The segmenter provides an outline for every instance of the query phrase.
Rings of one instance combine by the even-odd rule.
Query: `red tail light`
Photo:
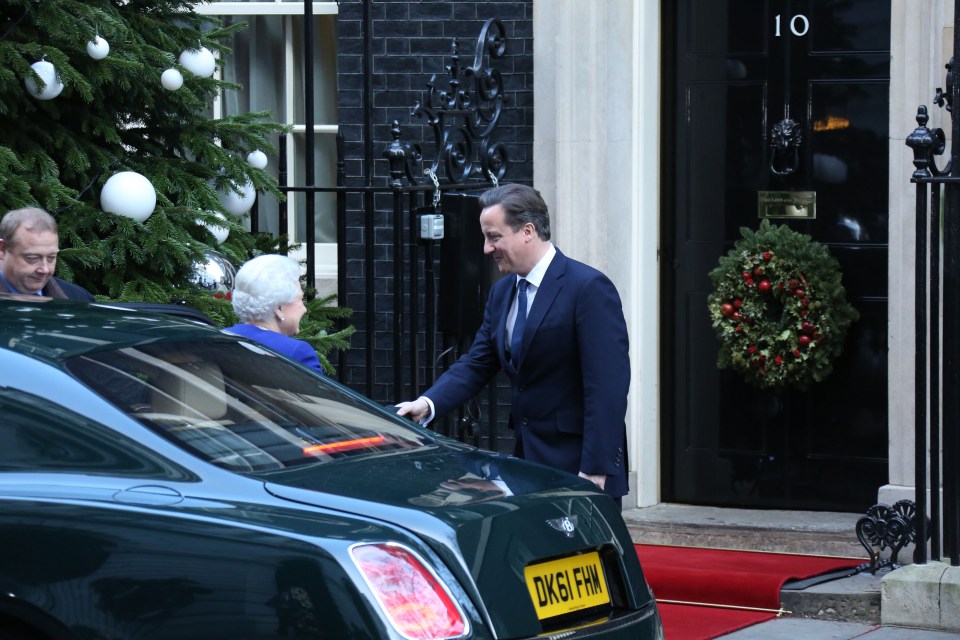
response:
[[[313,445],[303,448],[303,454],[308,455],[327,454],[338,453],[358,449],[375,447],[383,444],[385,441],[384,435],[378,435],[374,436],[338,441],[322,444]]]
[[[390,621],[399,633],[414,640],[440,640],[460,637],[466,634],[467,623],[462,612],[445,587],[436,576],[410,549],[394,544],[355,545],[351,550],[351,555]]]

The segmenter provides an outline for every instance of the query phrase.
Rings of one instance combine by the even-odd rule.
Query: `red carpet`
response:
[[[708,640],[775,617],[780,608],[779,595],[782,587],[788,580],[809,578],[833,571],[854,567],[862,563],[864,559],[826,557],[650,545],[636,545],[645,575],[656,597],[665,628],[666,640]]]

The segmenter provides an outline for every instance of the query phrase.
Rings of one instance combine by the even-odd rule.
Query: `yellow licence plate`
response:
[[[590,552],[579,555],[527,566],[524,570],[526,583],[539,619],[544,619],[610,603],[610,598],[598,552]]]

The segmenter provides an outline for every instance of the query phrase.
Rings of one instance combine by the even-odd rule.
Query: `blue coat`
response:
[[[602,272],[567,257],[558,250],[547,270],[534,299],[524,331],[522,357],[517,370],[507,361],[505,351],[506,320],[515,291],[515,277],[506,277],[494,283],[485,308],[483,322],[469,351],[450,367],[425,394],[433,402],[438,417],[451,412],[474,397],[501,368],[507,373],[512,385],[510,424],[515,432],[517,456],[570,472],[608,475],[605,491],[616,498],[628,493],[625,414],[630,377],[628,337],[620,299],[613,283]]]
[[[280,333],[248,324],[238,324],[225,329],[225,330],[251,339],[277,352],[316,370],[323,374],[323,369],[316,351],[309,343]]]

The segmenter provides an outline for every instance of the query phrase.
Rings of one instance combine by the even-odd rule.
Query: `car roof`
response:
[[[104,303],[86,303],[45,298],[26,300],[21,296],[16,298],[0,297],[0,347],[27,354],[39,359],[57,362],[92,351],[109,350],[168,340],[191,340],[232,339],[204,320],[190,318],[183,314],[160,313]]]

